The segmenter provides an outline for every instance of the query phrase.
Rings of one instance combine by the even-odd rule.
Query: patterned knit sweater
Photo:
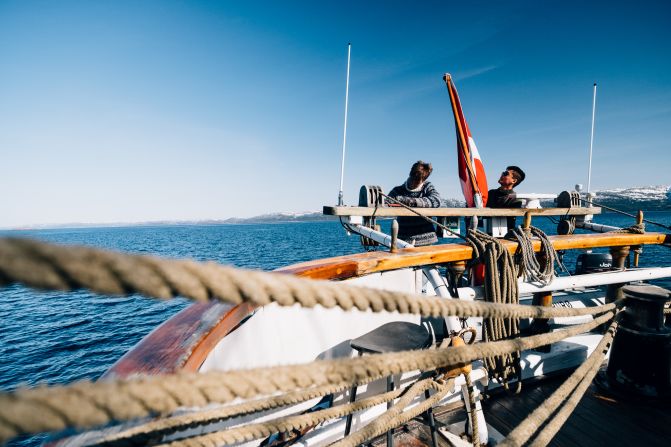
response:
[[[399,229],[399,238],[416,246],[429,245],[437,242],[437,238],[434,225],[419,217],[398,217]],[[425,182],[419,190],[410,190],[405,183],[392,189],[388,195],[403,202],[407,199],[415,199],[409,201],[408,206],[417,207],[436,208],[441,206],[441,199],[439,193],[430,182]]]

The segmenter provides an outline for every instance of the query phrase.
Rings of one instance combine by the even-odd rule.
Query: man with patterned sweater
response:
[[[409,207],[417,207],[436,208],[441,206],[441,199],[439,194],[432,184],[426,180],[432,172],[432,167],[430,163],[426,163],[422,161],[418,161],[412,165],[409,176],[404,184],[393,188],[388,195],[388,196]],[[398,217],[399,229],[399,238],[416,246],[430,245],[437,242],[437,238],[434,225],[420,217]]]

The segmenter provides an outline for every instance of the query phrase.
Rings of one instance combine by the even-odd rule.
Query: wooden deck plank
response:
[[[671,412],[658,405],[634,401],[622,401],[606,396],[596,385],[592,384],[576,409],[550,444],[563,447],[569,446],[636,445],[657,446],[668,445],[671,438]],[[508,433],[518,424],[559,386],[565,378],[548,379],[545,383],[535,384],[531,391],[528,386],[519,396],[508,396],[500,394],[485,401],[483,405],[488,423],[504,434]]]
[[[596,385],[592,384],[576,409],[550,443],[551,447],[622,446],[634,446],[643,445],[647,447],[666,446],[670,445],[671,435],[671,411],[661,404],[652,404],[636,400],[624,401],[607,395]],[[560,376],[533,383],[523,389],[521,395],[515,395],[498,392],[482,402],[488,424],[505,435],[515,427],[542,402],[548,398],[563,382],[567,376]],[[405,427],[396,430],[394,438],[396,446],[418,447],[431,444],[428,428],[423,425],[421,419],[417,418]],[[438,427],[466,419],[463,405],[453,405],[447,409],[439,407],[434,410]],[[374,446],[385,446],[385,437],[375,439]]]

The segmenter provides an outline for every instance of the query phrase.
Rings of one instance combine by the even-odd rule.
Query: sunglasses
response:
[[[509,175],[510,175],[512,174],[508,171],[504,171],[501,173],[501,177],[505,177]]]

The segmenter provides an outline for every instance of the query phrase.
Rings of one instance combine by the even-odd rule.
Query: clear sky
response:
[[[0,0],[0,227],[72,222],[133,222],[155,220],[225,219],[282,211],[311,211],[336,202],[340,176],[347,42],[352,42],[352,53],[345,186],[345,203],[356,204],[361,184],[379,184],[386,190],[404,181],[412,163],[419,159],[434,163],[432,181],[444,197],[461,197],[456,167],[456,140],[448,95],[441,75],[453,73],[467,119],[493,186],[506,164],[520,164],[528,174],[521,192],[557,193],[579,182],[586,184],[593,83],[598,82],[592,189],[671,184],[671,2],[507,1],[503,2],[319,1],[12,1]]]

